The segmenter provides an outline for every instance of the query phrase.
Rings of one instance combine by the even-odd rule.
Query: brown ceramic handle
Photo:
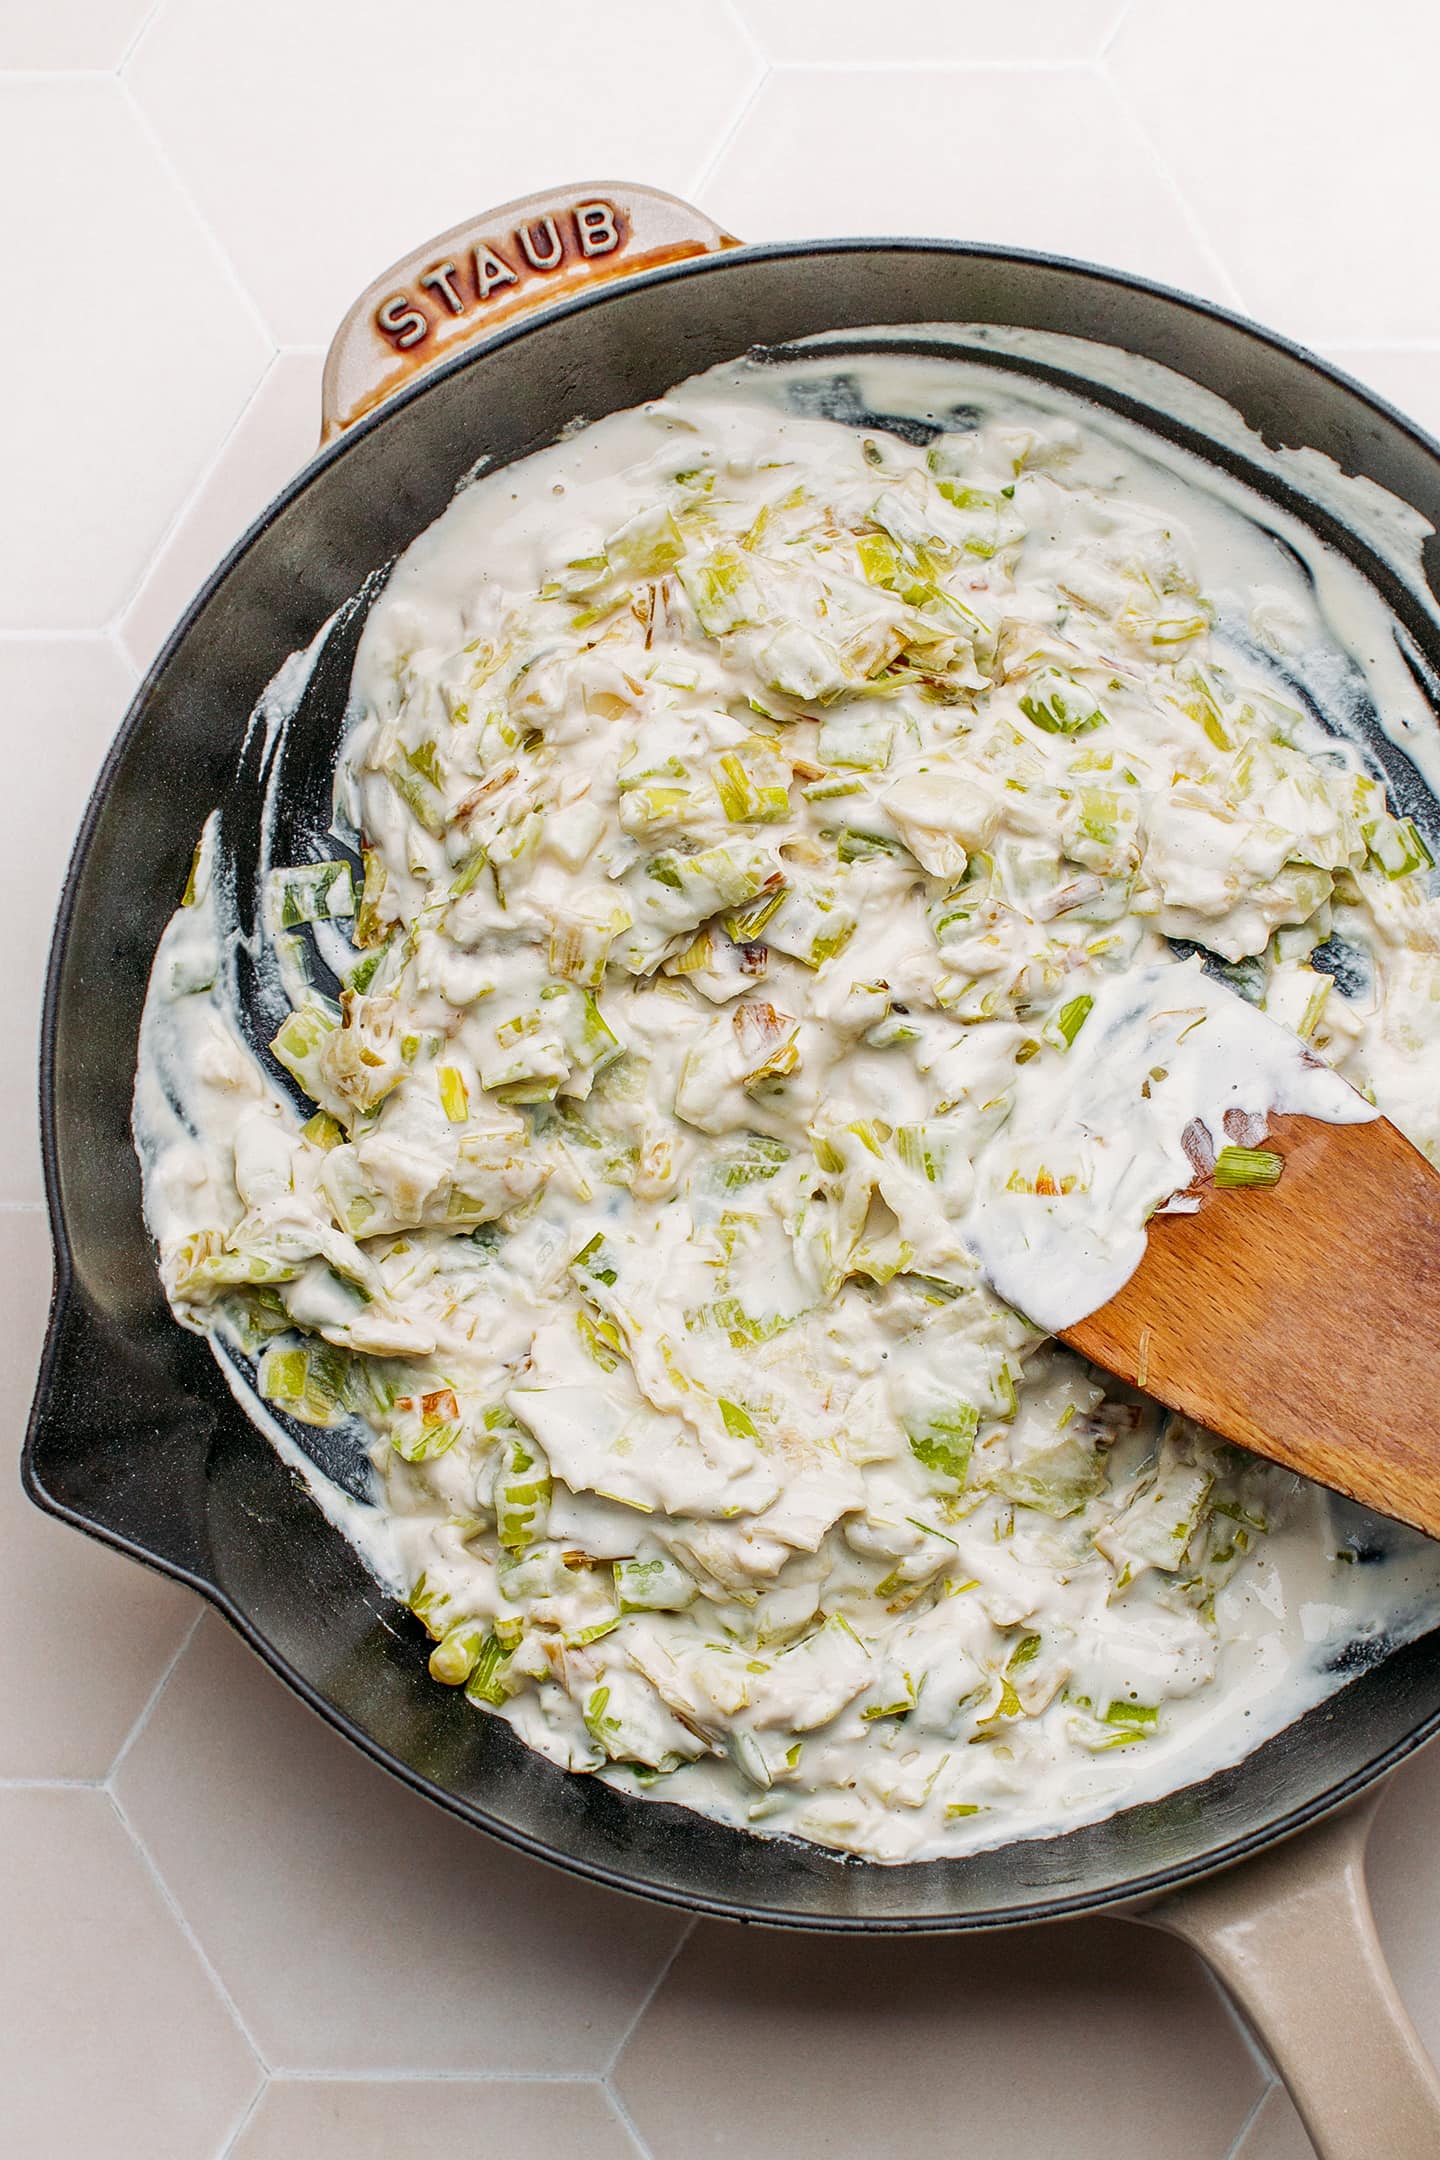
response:
[[[1376,1934],[1364,1874],[1365,1847],[1379,1795],[1374,1793],[1311,1830],[1220,1874],[1163,1898],[1130,1916],[1179,1936],[1203,1956],[1244,2011],[1286,2085],[1321,2160],[1433,2160],[1440,2151],[1440,2081],[1398,1996]]]
[[[350,308],[330,345],[324,372],[322,441],[328,440],[438,360],[507,323],[603,282],[740,244],[703,214],[673,195],[642,185],[618,182],[566,187],[522,198],[479,216],[415,250],[376,279]]]

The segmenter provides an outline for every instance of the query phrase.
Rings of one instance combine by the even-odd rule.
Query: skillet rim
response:
[[[67,862],[47,961],[39,1033],[39,1125],[46,1208],[54,1256],[54,1281],[40,1363],[20,1458],[22,1489],[42,1511],[192,1589],[237,1632],[290,1689],[365,1755],[443,1811],[546,1864],[619,1893],[711,1918],[815,1933],[880,1936],[979,1933],[1148,1904],[1182,1885],[1203,1880],[1298,1834],[1369,1790],[1440,1730],[1440,1705],[1372,1760],[1314,1797],[1194,1858],[1142,1873],[1118,1886],[1039,1895],[1013,1908],[939,1914],[863,1914],[753,1907],[745,1901],[641,1881],[621,1867],[560,1850],[519,1826],[498,1821],[404,1762],[297,1672],[222,1589],[198,1569],[154,1551],[109,1524],[59,1499],[43,1483],[34,1457],[60,1347],[73,1315],[86,1321],[62,1200],[56,1120],[56,1053],[61,987],[80,875],[104,815],[115,775],[161,676],[212,597],[270,526],[351,448],[444,382],[500,350],[623,295],[756,262],[837,259],[883,251],[1059,272],[1070,280],[1147,296],[1299,364],[1386,421],[1436,466],[1440,492],[1440,442],[1379,394],[1308,348],[1240,313],[1139,275],[1051,252],[924,236],[860,236],[751,244],[637,273],[539,309],[438,361],[315,452],[243,532],[204,581],[145,671],[103,760]],[[907,1868],[806,1846],[806,1854],[843,1871],[878,1869],[902,1877]],[[995,1850],[1043,1844],[1041,1839],[1013,1839]],[[1167,360],[1158,364],[1191,381],[1184,368]],[[1332,1694],[1295,1722],[1341,1699]]]

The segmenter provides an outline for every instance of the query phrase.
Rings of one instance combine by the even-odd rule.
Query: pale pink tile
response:
[[[4,259],[9,321],[0,416],[0,469],[5,475],[5,517],[0,526],[0,628],[67,629],[104,625],[129,595],[171,518],[223,439],[269,360],[268,344],[190,205],[167,171],[118,81],[76,75],[46,80],[0,79],[0,259]]]
[[[34,1081],[41,997],[54,913],[69,854],[99,766],[133,692],[134,673],[112,643],[102,638],[8,639],[0,634],[0,749],[7,781],[0,791],[0,905],[7,928],[7,1041],[17,1072],[25,1075],[0,1134],[0,1203],[39,1201],[41,1192]]]
[[[154,0],[6,0],[0,15],[0,69],[50,70],[114,68],[118,64],[154,5]]]
[[[599,2071],[679,1937],[680,1917],[591,1887],[522,1857],[431,1807],[370,1763],[289,1693],[219,1621],[206,1618],[120,1771],[117,1785],[125,1806],[273,2066],[372,2073],[393,2070]]]
[[[198,1606],[192,1594],[38,1511],[25,1497],[12,1467],[0,1480],[0,1547],[6,1558],[0,1577],[0,1778],[98,1778],[104,1776],[188,1629]],[[48,1228],[40,1211],[0,1211],[0,1279],[6,1286],[8,1323],[0,1369],[0,1423],[13,1437],[22,1432],[33,1388],[50,1294],[51,1264]]]
[[[1232,2160],[1316,2160],[1315,2150],[1283,2086],[1276,2085],[1268,2094],[1246,2133],[1235,2149]],[[1392,2160],[1401,2160],[1401,2155],[1394,2155]]]
[[[1434,156],[1434,84],[1440,68],[1440,13],[1428,6],[1377,6],[1360,15],[1349,0],[1211,0],[1200,17],[1189,0],[1147,0],[1128,11],[1106,65],[1152,133],[1174,177],[1252,312],[1307,341],[1430,338],[1440,335],[1440,287],[1428,268],[1426,243],[1440,208],[1440,172]]]
[[[758,241],[844,234],[941,236],[1045,250],[1136,271],[1186,289],[1214,293],[1216,278],[1155,158],[1108,83],[1091,73],[916,70],[775,73],[768,79],[706,182],[707,208],[744,239]]]
[[[1121,13],[1123,0],[1012,0],[1002,7],[957,5],[955,0],[909,0],[900,16],[889,18],[869,0],[735,0],[761,50],[774,62],[801,67],[818,63],[873,64],[890,61],[979,64],[1048,63],[1090,60],[1100,52]]]
[[[8,1860],[0,1875],[0,2111],[8,2160],[211,2160],[238,2124],[260,2082],[260,2068],[103,1792],[74,1790],[0,1790],[0,1840]]]
[[[410,2156],[516,2160],[639,2160],[638,2150],[619,2121],[602,2087],[593,2082],[551,2083],[541,2081],[303,2080],[273,2081],[226,2160],[380,2160],[410,2160]]]
[[[685,1945],[620,2058],[614,2082],[654,2160],[838,2160],[871,2151],[878,2137],[894,2153],[964,2152],[964,2160],[1169,2160],[1224,2160],[1262,2085],[1257,2065],[1196,1960],[1177,1944],[1115,1920],[968,1938],[865,1943],[702,1924]]]
[[[121,636],[137,667],[147,667],[210,572],[317,447],[320,422],[320,387],[324,355],[318,351],[287,351],[278,355],[202,484],[165,541],[121,623]]]
[[[282,344],[324,343],[352,299],[388,262],[461,220],[542,186],[630,177],[683,192],[714,149],[760,67],[737,22],[710,0],[612,0],[601,10],[566,0],[542,11],[477,7],[472,0],[433,0],[423,11],[402,16],[385,0],[352,0],[343,15],[285,0],[249,0],[241,20],[228,0],[169,0],[126,70],[128,78]],[[223,98],[195,94],[210,82],[225,84]]]

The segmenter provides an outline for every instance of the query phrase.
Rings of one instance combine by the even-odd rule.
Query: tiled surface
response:
[[[656,2159],[823,2160],[867,2147],[836,2143],[844,2125],[861,2126],[872,2110],[883,2117],[887,2145],[900,2152],[941,2152],[962,2121],[966,2160],[1048,2155],[1060,2124],[1068,2124],[1066,2152],[1086,2152],[1079,2125],[1094,2126],[1093,2151],[1112,2160],[1227,2153],[1263,2090],[1263,2074],[1194,1960],[1164,1939],[1106,1919],[1054,1931],[953,1942],[829,1945],[708,1924],[695,1930],[617,2065],[616,2087]],[[1188,2035],[1185,2048],[1137,2046],[1140,2031]],[[978,2094],[992,2095],[996,2106],[976,2108]]]
[[[1015,0],[1005,8],[921,0],[889,13],[863,0],[560,0],[530,13],[438,0],[407,10],[354,0],[6,0],[0,11],[0,254],[10,306],[0,370],[0,737],[5,753],[2,887],[13,1072],[30,1070],[47,924],[75,822],[124,700],[198,582],[314,442],[321,347],[354,289],[427,231],[540,184],[621,173],[674,187],[753,238],[854,230],[933,231],[1075,252],[1199,290],[1305,338],[1440,432],[1440,304],[1425,249],[1440,203],[1428,104],[1440,37],[1427,10],[1346,0]],[[885,2145],[1026,2160],[1305,2160],[1310,2145],[1195,1963],[1173,1943],[1107,1922],[955,1945],[854,1946],[700,1927],[581,1886],[460,1831],[347,1750],[182,1593],[33,1514],[10,1483],[0,1502],[0,1850],[0,2148],[9,2160],[389,2160],[421,2153],[590,2154],[597,2160],[856,2160]],[[1429,2044],[1440,2050],[1440,1750],[1398,1777],[1374,1833],[1375,1905],[1402,1989]],[[9,1290],[0,1395],[16,1446],[49,1292],[37,1153],[26,1106],[0,1134],[0,1267]]]

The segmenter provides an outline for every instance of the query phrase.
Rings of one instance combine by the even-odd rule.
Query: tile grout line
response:
[[[1250,2131],[1255,2124],[1262,2109],[1266,2104],[1272,2092],[1278,2087],[1279,2081],[1272,2077],[1263,2088],[1243,2120],[1232,2145],[1222,2160],[1238,2160]]]
[[[1134,0],[1121,0],[1119,11],[1108,32],[1103,39],[1095,58],[1096,65],[1102,69],[1108,57],[1130,18],[1134,8]]]
[[[714,149],[701,167],[691,187],[698,207],[704,207],[700,200],[709,185],[718,166],[755,106],[771,77],[772,68],[766,63],[734,113]]]
[[[114,71],[119,76],[127,69],[147,37],[152,27],[164,9],[165,0],[153,0],[151,5],[134,31]]]
[[[0,1792],[55,1791],[91,1791],[100,1792],[106,1790],[105,1780],[61,1777],[7,1777],[0,1777]]]
[[[1148,153],[1179,215],[1180,222],[1219,281],[1222,293],[1221,304],[1248,315],[1253,312],[1183,191],[1152,133],[1142,120],[1132,100],[1101,58],[1095,62],[1092,72],[1108,89],[1118,110],[1130,127],[1140,147]]]
[[[128,1815],[112,1785],[104,1791],[123,1829],[129,1838],[181,1933],[190,1946],[264,2078],[269,2079],[270,2065],[230,1992],[197,1936],[165,1879],[147,1845]]]
[[[1192,1949],[1192,1954],[1255,2065],[1267,2089],[1278,2078],[1275,2069],[1238,2004],[1203,1955]]]
[[[102,633],[114,639],[133,666],[148,667],[149,660],[139,661],[124,637],[124,624],[144,594],[156,569],[193,509],[199,504],[217,473],[222,460],[261,395],[280,359],[279,348],[273,345],[261,373],[195,481],[177,505],[136,578],[105,625]]]
[[[198,1629],[205,1610],[203,1603],[194,1616],[114,1757],[102,1782],[109,1789],[133,1745],[143,1731],[170,1679]]]
[[[101,82],[114,80],[118,71],[117,67],[78,66],[71,68],[0,68],[0,88],[16,85],[81,82]]]
[[[323,2084],[354,2085],[369,2083],[408,2084],[439,2083],[451,2085],[491,2085],[505,2083],[553,2086],[602,2085],[603,2079],[594,2072],[533,2071],[521,2069],[463,2070],[443,2068],[398,2068],[367,2064],[363,2069],[296,2069],[283,2067],[267,2070],[268,2080],[271,2085]]]
[[[651,2148],[640,2132],[628,2107],[607,2077],[599,2081],[600,2087],[622,2128],[630,2139],[640,2160],[654,2160]]]
[[[988,60],[927,58],[922,55],[899,60],[823,61],[770,60],[770,72],[786,75],[874,75],[878,74],[955,75],[1055,75],[1090,73],[1098,64],[1097,57],[1061,58],[1046,60]]]
[[[142,103],[124,74],[116,74],[116,83],[140,130],[165,175],[208,243],[215,260],[230,283],[242,309],[257,330],[273,358],[280,342],[262,313],[259,304],[242,278],[235,262],[208,215],[197,200]]]
[[[270,2089],[271,2079],[262,2069],[262,2074],[254,2094],[217,2154],[217,2160],[229,2160],[240,2140]]]
[[[653,1981],[619,2037],[601,2074],[602,2081],[608,2082],[618,2066],[620,2059],[641,2021],[650,2008],[682,1951],[699,1925],[699,1915],[690,1919],[661,1965]]]
[[[722,9],[731,21],[741,40],[748,49],[752,57],[767,72],[770,65],[770,57],[756,33],[738,5],[738,0],[721,0]]]

